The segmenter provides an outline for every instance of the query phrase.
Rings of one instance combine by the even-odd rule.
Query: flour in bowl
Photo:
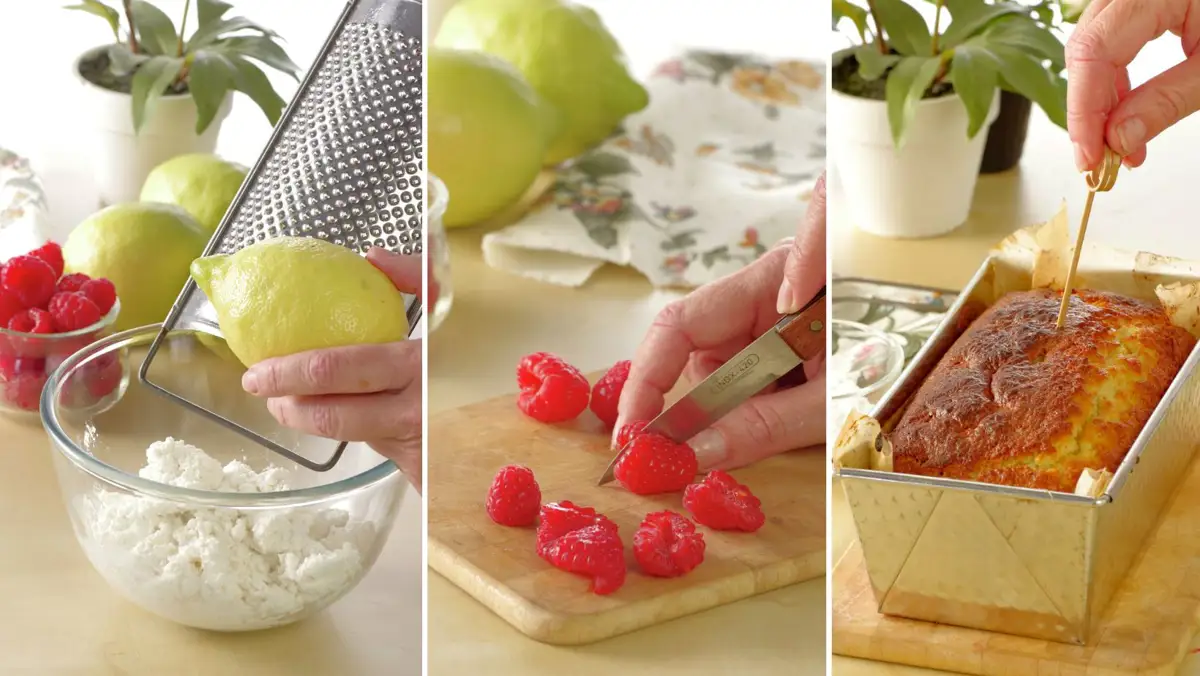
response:
[[[353,586],[361,576],[375,532],[372,523],[350,523],[347,511],[326,507],[270,508],[263,510],[240,510],[189,505],[105,490],[84,498],[81,511],[89,559],[109,582],[145,608],[187,625],[218,630],[250,630],[276,626],[294,620],[309,608],[325,606]],[[143,478],[182,488],[251,494],[289,490],[290,472],[274,467],[258,472],[238,460],[224,465],[198,448],[171,438],[151,445],[146,451],[147,463],[138,474]]]

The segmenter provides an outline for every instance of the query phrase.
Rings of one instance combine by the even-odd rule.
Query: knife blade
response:
[[[798,312],[783,316],[774,326],[695,386],[681,398],[665,409],[645,427],[643,431],[661,434],[678,443],[685,442],[716,422],[740,405],[789,373],[818,356],[826,349],[826,290],[824,286],[809,303]],[[597,485],[603,486],[613,480],[615,466],[631,445],[631,440],[620,449],[609,464]]]

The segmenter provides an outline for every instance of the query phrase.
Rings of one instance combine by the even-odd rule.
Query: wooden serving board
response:
[[[833,652],[841,655],[972,674],[997,675],[1023,674],[1065,676],[1174,675],[1185,657],[1200,611],[1200,463],[1194,463],[1167,508],[1156,532],[1149,536],[1140,559],[1136,561],[1088,646],[1077,646],[879,615],[857,541],[834,568],[832,584]]]
[[[647,513],[667,509],[686,514],[679,494],[644,497],[629,493],[615,483],[600,488],[595,485],[612,457],[608,434],[589,410],[571,424],[548,426],[523,416],[512,394],[431,416],[428,426],[428,565],[526,635],[543,643],[576,645],[594,642],[823,575],[825,571],[825,480],[827,465],[822,448],[791,452],[731,473],[761,498],[768,522],[756,533],[721,533],[702,527],[707,545],[705,561],[685,577],[670,579],[651,578],[639,572],[631,550],[633,533]],[[524,464],[533,470],[541,488],[543,502],[567,500],[599,510],[617,523],[626,548],[629,573],[624,586],[607,597],[590,593],[588,579],[557,570],[536,556],[534,528],[508,528],[493,523],[485,512],[484,499],[496,471],[505,464]]]

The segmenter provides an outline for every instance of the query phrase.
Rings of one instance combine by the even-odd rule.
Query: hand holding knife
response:
[[[823,287],[813,299],[798,312],[784,316],[769,330],[707,377],[676,402],[668,407],[645,427],[645,431],[661,434],[680,444],[687,441],[772,384],[822,354],[826,348],[826,291]],[[616,463],[629,447],[627,443],[611,461],[599,483],[603,485],[612,481]]]

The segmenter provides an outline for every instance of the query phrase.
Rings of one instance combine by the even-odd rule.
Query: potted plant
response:
[[[1022,156],[1027,135],[1032,103],[1028,98],[1009,88],[1002,87],[998,117],[989,130],[980,171],[984,174],[1000,173],[1009,170],[1018,165]],[[1041,0],[1027,8],[1032,18],[1040,25],[1061,36],[1063,24],[1076,22],[1090,0]],[[1056,74],[1061,76],[1061,67]]]
[[[850,0],[833,0],[835,27],[845,20],[854,27],[857,44],[834,55],[827,115],[840,123],[830,127],[831,162],[848,194],[848,210],[859,228],[888,237],[927,237],[943,235],[967,220],[988,131],[998,114],[1001,87],[1010,89],[1037,103],[1055,123],[1065,127],[1065,87],[1058,74],[1064,61],[1062,44],[1020,4],[979,0],[933,0],[931,25],[916,9],[902,0],[863,0],[865,7]]]
[[[91,123],[92,157],[102,205],[136,200],[149,171],[164,161],[186,153],[213,153],[221,124],[231,109],[233,91],[241,91],[257,104],[273,126],[278,122],[285,105],[260,66],[276,69],[298,79],[299,69],[280,45],[279,35],[243,17],[226,17],[232,5],[218,0],[195,0],[195,30],[185,37],[192,10],[192,0],[187,0],[178,26],[161,10],[145,0],[121,0],[120,9],[97,0],[85,0],[68,8],[101,17],[111,30],[115,42],[86,51],[74,64],[86,99],[80,103]]]

